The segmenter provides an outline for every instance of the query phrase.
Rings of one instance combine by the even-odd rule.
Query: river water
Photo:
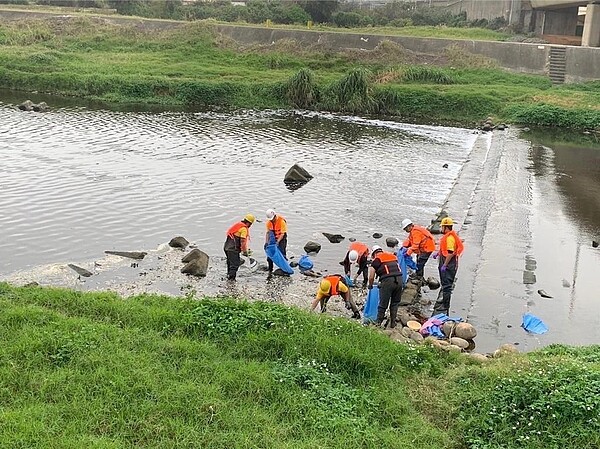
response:
[[[169,256],[163,243],[180,234],[212,256],[211,275],[192,285],[199,294],[224,294],[222,248],[226,228],[250,211],[262,220],[266,208],[273,208],[287,218],[290,230],[289,252],[297,257],[308,239],[324,245],[314,262],[320,271],[338,272],[349,241],[331,245],[320,233],[339,233],[370,244],[385,242],[372,237],[373,232],[404,238],[399,225],[405,216],[425,225],[445,204],[464,226],[460,233],[473,250],[462,266],[452,309],[479,327],[478,345],[486,351],[503,342],[518,343],[527,349],[552,342],[584,343],[600,337],[600,315],[594,279],[600,265],[600,250],[591,248],[591,240],[600,238],[600,151],[580,145],[576,148],[541,135],[524,141],[513,132],[493,138],[467,129],[419,125],[316,113],[281,111],[194,112],[116,111],[92,105],[80,108],[73,102],[45,99],[53,108],[49,113],[24,113],[13,106],[21,100],[6,92],[0,94],[1,215],[0,278],[15,282],[30,280],[82,289],[108,288],[116,277],[128,281],[143,274],[145,282],[120,292],[160,291],[181,294],[183,280],[160,280],[104,257],[104,250],[148,250],[159,248],[155,257],[173,262],[181,255]],[[295,305],[308,306],[317,281],[297,276],[270,287],[250,288],[264,283],[264,275],[240,270],[240,293],[256,297],[290,297]],[[286,170],[297,161],[315,177],[306,186],[290,192],[282,182]],[[552,329],[542,337],[529,337],[519,326],[523,311],[537,313]],[[64,266],[71,261],[99,272],[84,283]],[[535,259],[537,284],[524,286],[522,276],[526,259]],[[260,254],[264,237],[264,222],[252,227],[252,248]],[[542,300],[536,292],[543,287],[554,298]],[[118,269],[102,274],[102,266],[112,265]],[[434,291],[424,295],[434,301]],[[428,274],[436,274],[432,262]]]

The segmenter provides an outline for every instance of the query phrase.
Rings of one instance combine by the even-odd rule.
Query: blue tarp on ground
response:
[[[274,264],[278,267],[285,273],[290,275],[294,273],[294,271],[286,259],[283,255],[275,242],[274,234],[271,231],[269,239],[269,243],[265,247],[265,252],[266,256],[272,260]]]
[[[377,311],[379,303],[379,289],[376,285],[371,289],[369,289],[366,301],[364,306],[363,313],[363,323],[367,324],[375,322],[377,318]]]
[[[548,328],[543,321],[539,318],[529,313],[523,315],[522,327],[527,331],[531,333],[538,334],[543,334],[547,332]]]

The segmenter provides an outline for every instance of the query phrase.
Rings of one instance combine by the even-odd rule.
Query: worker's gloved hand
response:
[[[446,265],[442,265],[440,269],[441,274],[442,273],[446,272],[447,268],[447,266]]]
[[[434,251],[432,254],[433,259],[437,259],[438,255],[439,257],[439,253],[438,251]]]
[[[368,288],[370,291],[373,287],[373,285],[368,285]]]
[[[247,257],[250,257],[252,255],[252,251],[251,250],[247,250],[241,253],[243,254],[243,255]]]

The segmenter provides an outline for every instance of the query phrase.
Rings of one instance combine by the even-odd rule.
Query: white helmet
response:
[[[377,251],[383,251],[381,247],[378,245],[373,245],[372,249],[371,250],[371,255],[372,255]]]
[[[355,250],[351,250],[349,253],[348,257],[350,262],[353,263],[355,263],[358,259],[358,252]]]
[[[274,210],[272,209],[268,209],[266,212],[266,216],[267,220],[272,220],[275,216],[276,215]]]
[[[408,226],[413,224],[413,222],[409,219],[407,218],[403,220],[401,226],[404,231]]]

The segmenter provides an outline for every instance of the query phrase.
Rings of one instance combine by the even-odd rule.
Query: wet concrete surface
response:
[[[273,207],[287,218],[290,228],[289,254],[297,260],[307,239],[320,242],[324,248],[314,259],[316,269],[324,274],[338,272],[349,241],[330,244],[321,232],[339,233],[367,243],[384,245],[386,236],[406,237],[398,225],[405,216],[425,225],[444,207],[456,221],[467,248],[461,262],[451,309],[478,327],[477,351],[492,351],[502,343],[516,343],[524,351],[554,342],[580,344],[600,341],[600,315],[595,281],[600,263],[600,251],[590,244],[600,236],[600,151],[589,144],[577,146],[531,133],[524,140],[516,130],[486,133],[457,128],[411,125],[389,121],[289,111],[214,113],[108,111],[62,104],[46,115],[21,113],[5,98],[0,106],[2,217],[3,240],[0,250],[0,279],[22,285],[32,281],[82,290],[112,290],[125,296],[153,293],[200,297],[226,295],[277,302],[308,308],[319,280],[295,273],[291,278],[271,277],[243,266],[235,285],[224,281],[223,230],[250,210],[261,219],[265,209]],[[207,278],[195,278],[180,274],[184,251],[170,248],[164,243],[181,234],[212,257]],[[297,161],[316,178],[297,191],[289,191],[282,182],[285,171]],[[519,327],[523,313],[532,312],[545,321],[551,330],[543,336],[531,336]],[[147,251],[146,259],[139,261],[104,255],[104,250]],[[262,262],[263,221],[252,227],[254,255]],[[74,263],[94,273],[87,279],[79,276],[66,264]],[[340,301],[332,302],[328,313],[349,316]],[[423,303],[434,303],[437,292],[423,291]],[[523,284],[523,272],[535,274],[536,284]],[[352,291],[358,303],[363,302],[366,292],[359,288]],[[432,260],[426,267],[426,276],[438,274]],[[541,298],[537,290],[544,289],[553,298]],[[373,239],[373,232],[382,232],[383,238]]]

